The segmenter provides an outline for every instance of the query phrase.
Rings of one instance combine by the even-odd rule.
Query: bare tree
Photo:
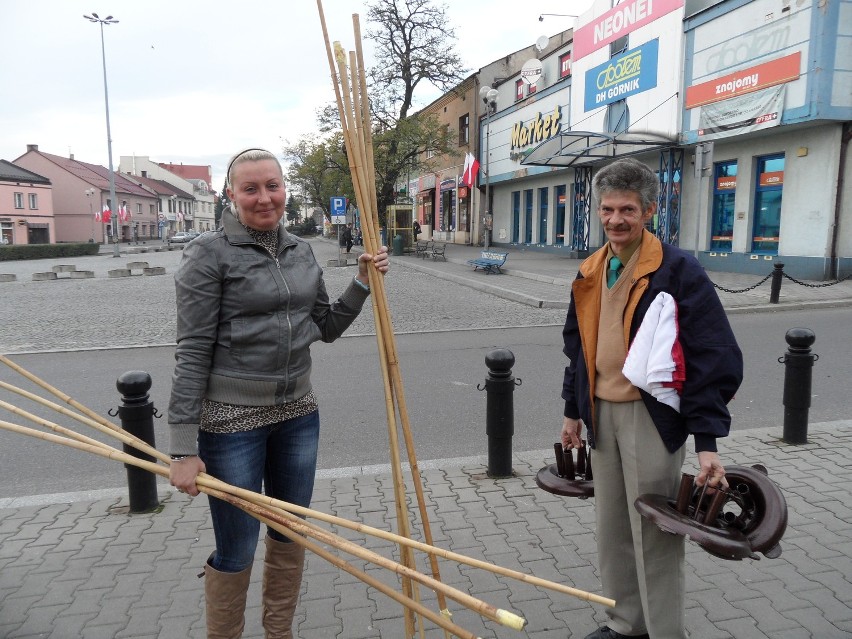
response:
[[[374,102],[374,116],[387,128],[392,128],[395,122],[407,118],[414,103],[415,92],[422,83],[430,84],[445,93],[464,78],[465,71],[460,58],[454,49],[455,33],[449,22],[447,5],[435,3],[431,0],[378,0],[368,5],[368,19],[371,24],[366,36],[376,43],[376,64],[371,70],[371,98]]]

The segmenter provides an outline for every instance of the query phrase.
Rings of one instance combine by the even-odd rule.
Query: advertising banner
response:
[[[648,90],[657,86],[659,40],[655,39],[617,56],[585,73],[584,110],[588,111]]]
[[[733,136],[777,126],[780,122],[783,110],[785,88],[783,85],[761,91],[747,94],[718,103],[710,104],[701,107],[698,134],[700,140],[707,140]]]
[[[686,109],[690,109],[700,106],[729,99],[744,94],[761,90],[797,79],[800,74],[801,51],[752,67],[751,67],[699,84],[687,87],[685,105]]]
[[[574,46],[573,50],[574,60],[578,60],[623,36],[683,6],[685,0],[627,0],[604,14],[577,28],[574,32]]]

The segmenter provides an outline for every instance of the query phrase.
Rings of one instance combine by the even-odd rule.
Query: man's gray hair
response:
[[[659,194],[659,180],[656,174],[646,165],[632,158],[625,158],[614,162],[604,167],[595,174],[592,186],[592,192],[596,201],[600,203],[601,197],[612,192],[624,191],[636,193],[639,198],[643,211],[647,210],[651,205],[657,202]]]
[[[228,188],[232,187],[232,178],[234,167],[239,164],[249,161],[254,161],[271,160],[275,161],[283,175],[283,170],[280,163],[274,154],[264,149],[256,148],[249,148],[241,151],[234,155],[229,162],[226,175]]]

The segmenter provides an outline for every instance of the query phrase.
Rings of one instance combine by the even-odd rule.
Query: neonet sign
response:
[[[574,33],[574,59],[578,60],[623,36],[683,6],[685,0],[629,0],[620,4],[601,16],[578,28]]]
[[[513,149],[544,141],[558,134],[561,129],[561,108],[558,104],[554,109],[552,113],[544,116],[539,112],[534,119],[531,120],[526,124],[522,121],[515,124],[512,129],[510,149]]]

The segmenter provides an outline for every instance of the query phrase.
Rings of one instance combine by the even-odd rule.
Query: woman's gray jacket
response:
[[[169,406],[170,454],[196,454],[202,398],[223,403],[253,406],[277,405],[299,399],[311,390],[311,366],[310,345],[316,341],[332,342],[339,337],[358,315],[369,293],[353,282],[335,303],[330,303],[321,270],[310,245],[279,226],[277,257],[273,256],[253,238],[227,209],[220,229],[202,234],[187,245],[176,275],[177,331],[176,363]]]

